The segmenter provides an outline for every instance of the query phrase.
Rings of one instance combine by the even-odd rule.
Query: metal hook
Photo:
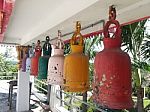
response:
[[[114,5],[111,5],[109,8],[109,20],[115,20],[116,18],[116,9]]]
[[[50,40],[49,36],[46,36],[46,41],[48,44]]]
[[[58,30],[58,39],[56,44],[56,48],[57,47],[60,49],[62,49],[64,45],[64,43],[61,39],[61,32],[62,31]]]
[[[80,34],[81,29],[81,25],[79,21],[77,21],[76,24],[76,30],[73,35],[70,43],[73,45],[77,45],[77,43],[76,41],[78,34],[79,36],[79,44],[78,42],[79,45],[83,45],[83,37],[81,33]]]
[[[76,29],[77,33],[80,33],[81,29],[81,25],[80,21],[77,21],[76,24]]]
[[[61,39],[62,34],[61,36],[61,30],[58,30],[58,39]]]

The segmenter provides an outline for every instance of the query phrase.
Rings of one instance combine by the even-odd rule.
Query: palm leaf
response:
[[[134,58],[136,55],[136,53],[139,53],[140,48],[144,38],[145,38],[144,36],[145,32],[145,28],[144,26],[147,20],[146,20],[139,22],[131,24],[132,25],[123,26],[122,29],[122,39],[123,43],[122,46],[126,46],[127,48],[126,50],[130,52],[133,56]]]

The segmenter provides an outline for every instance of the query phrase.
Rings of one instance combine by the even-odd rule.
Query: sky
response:
[[[17,61],[17,54],[15,46],[11,45],[4,44],[6,45],[0,44],[0,54],[5,54],[7,50],[9,53],[9,54],[13,57],[8,59],[12,61]]]
[[[150,19],[149,19],[146,25],[146,29],[148,34],[150,35]]]

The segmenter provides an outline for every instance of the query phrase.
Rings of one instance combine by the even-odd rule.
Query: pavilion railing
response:
[[[40,80],[36,78],[34,79],[34,83],[35,81],[34,85],[39,91],[45,94],[47,94],[48,91],[47,88],[48,83],[47,85],[46,80]]]
[[[86,111],[91,112],[99,111],[102,112],[111,112],[106,109],[102,108],[101,108],[97,105],[95,103],[91,103],[90,101],[85,102],[87,101],[83,101],[83,99],[79,98],[77,98],[79,97],[73,94],[74,93],[70,94],[61,90],[57,90],[56,93],[57,98],[62,102],[64,103],[61,103],[61,106],[65,106],[63,107],[72,112],[88,112]],[[63,100],[60,94],[64,94],[65,98]],[[73,101],[67,100],[66,100],[66,98],[69,98]],[[78,105],[77,103],[78,101]],[[80,106],[79,104],[80,102]],[[65,105],[62,105],[63,104]],[[66,108],[67,107],[69,108]]]
[[[75,94],[62,91],[63,90],[57,90],[55,94],[56,94],[56,98],[61,102],[60,105],[62,107],[69,111],[82,112],[86,112],[88,110],[95,110],[103,112],[108,112],[108,110],[100,108],[99,106],[89,101],[87,101],[87,102],[83,100],[83,98],[82,94],[76,93]],[[40,80],[36,78],[35,79],[34,81],[36,82],[34,84],[37,89],[43,93],[46,93],[47,95],[48,91],[47,89],[48,83],[47,85],[46,80]],[[62,96],[63,94],[63,98]],[[85,106],[86,108],[84,108]],[[93,111],[89,111],[91,112]],[[85,110],[86,109],[86,111]]]
[[[18,72],[0,72],[0,80],[10,80],[17,79]]]

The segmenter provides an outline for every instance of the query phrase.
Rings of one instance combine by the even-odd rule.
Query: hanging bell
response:
[[[38,79],[47,79],[48,64],[49,56],[50,58],[52,49],[50,42],[49,44],[50,39],[49,36],[46,36],[46,40],[43,46],[43,57],[42,55],[39,59],[38,68]]]
[[[31,68],[31,59],[34,55],[35,44],[33,43],[32,42],[32,47],[30,48],[29,46],[29,52],[28,50],[29,54],[28,52],[29,56],[26,60],[26,72],[30,74]]]
[[[41,55],[42,50],[40,44],[40,39],[39,41],[38,39],[37,44],[35,48],[35,57],[34,55],[31,59],[31,75],[36,76],[38,75],[38,64],[39,58]]]
[[[129,55],[121,50],[121,30],[119,22],[116,20],[109,20],[106,24],[104,28],[104,37],[103,41],[104,45],[104,49],[96,55],[94,63],[95,72],[93,88],[94,93],[93,94],[94,101],[98,103],[99,105],[112,109],[128,109],[133,107],[133,103],[131,95],[132,94],[131,79],[131,63]],[[112,37],[110,39],[110,36],[108,30],[109,26],[113,24],[116,25],[116,31]]]
[[[22,71],[25,72],[26,72],[26,60],[28,57],[28,53],[29,47],[25,46],[24,50],[23,48],[23,53],[22,66]]]
[[[47,80],[48,84],[55,85],[62,85],[63,83],[63,71],[64,67],[63,69],[64,63],[64,48],[63,50],[64,45],[63,41],[60,39],[61,35],[61,33],[62,32],[58,31],[58,37],[57,41],[56,46],[54,49],[54,54],[51,58],[50,56],[48,67],[48,76]]]
[[[84,92],[88,90],[89,88],[89,73],[88,75],[89,69],[89,61],[88,56],[84,55],[83,52],[83,46],[84,42],[83,41],[83,37],[80,32],[81,28],[81,25],[78,21],[76,24],[76,30],[70,42],[71,46],[71,53],[69,55],[65,56],[64,67],[64,90],[70,92]],[[79,42],[77,42],[77,36],[79,36]]]

